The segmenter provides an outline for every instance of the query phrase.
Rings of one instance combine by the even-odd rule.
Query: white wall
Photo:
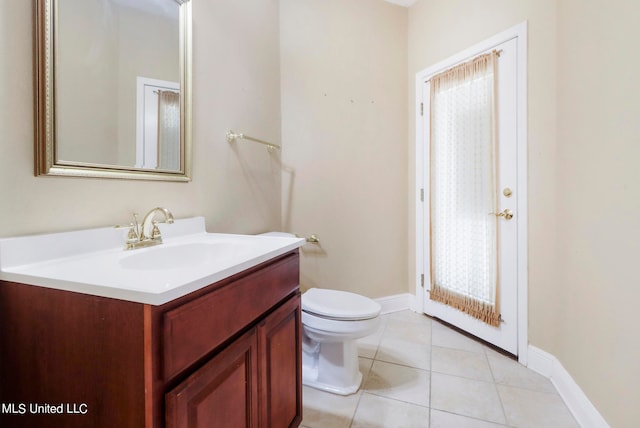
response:
[[[303,249],[301,265],[303,287],[334,288],[376,297],[406,292],[406,144],[407,90],[406,9],[380,0],[281,0],[282,129],[284,146],[283,157],[283,229],[307,236],[315,232],[321,238],[321,248],[308,245]]]
[[[129,221],[132,211],[143,213],[156,206],[166,206],[178,217],[204,214],[210,231],[253,233],[278,228],[280,224],[280,172],[278,163],[262,148],[243,144],[233,147],[225,141],[225,131],[231,128],[272,141],[280,140],[279,8],[278,0],[193,1],[194,26],[193,101],[194,173],[192,183],[175,183],[48,177],[33,177],[33,111],[32,2],[1,0],[0,8],[0,131],[0,237],[111,225]]]

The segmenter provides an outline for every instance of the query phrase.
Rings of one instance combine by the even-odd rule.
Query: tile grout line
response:
[[[353,425],[355,421],[355,417],[357,413],[359,405],[363,395],[364,391],[360,391],[360,395],[357,401],[349,426],[351,428]]]
[[[502,398],[498,389],[498,386],[495,378],[494,371],[489,360],[489,357],[487,353],[488,348],[483,347],[483,351],[493,382],[494,387],[497,395],[500,402],[501,409],[502,409],[505,422],[505,426],[510,426],[509,422]]]
[[[384,325],[380,334],[380,337],[376,345],[376,349],[371,360],[371,364],[367,373],[367,378],[369,377],[371,371],[376,360],[376,356],[377,356],[380,345],[388,324],[388,317],[384,321]],[[351,428],[355,422],[355,419],[360,403],[365,392],[365,385],[367,380],[363,378],[362,383],[360,390],[360,395],[358,399],[350,422],[349,427]],[[365,356],[361,358],[366,358]],[[357,356],[360,358],[360,355]]]
[[[509,425],[502,424],[497,422],[490,421],[474,416],[466,415],[461,413],[457,413],[453,411],[437,409],[440,412],[449,414],[450,415],[458,416],[464,418],[469,419],[487,424],[491,424],[506,428],[516,428],[518,427],[513,427]]]

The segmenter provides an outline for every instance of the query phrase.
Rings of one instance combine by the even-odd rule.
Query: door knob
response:
[[[498,213],[489,213],[490,215],[494,215],[497,217],[503,217],[507,220],[508,220],[512,219],[514,215],[513,213],[510,209],[506,209],[502,212]]]

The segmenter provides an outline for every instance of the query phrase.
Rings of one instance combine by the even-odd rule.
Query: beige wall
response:
[[[321,238],[321,249],[308,244],[302,251],[302,286],[350,290],[373,298],[406,292],[406,173],[407,61],[406,39],[407,9],[378,0],[281,0],[282,127],[284,148],[283,157],[283,229],[308,236],[314,232]]]
[[[558,161],[556,198],[557,214],[558,273],[554,285],[559,291],[562,314],[557,327],[558,345],[552,352],[559,358],[612,427],[636,427],[640,420],[640,335],[638,331],[638,303],[640,299],[640,284],[637,267],[640,250],[640,93],[640,58],[638,54],[640,2],[633,0],[605,1],[561,0],[558,11],[558,71]]]
[[[637,45],[640,34],[634,18],[640,15],[640,4],[633,0],[619,2],[566,0],[475,1],[471,0],[421,0],[409,10],[409,76],[465,48],[523,21],[528,20],[528,113],[529,319],[529,342],[556,356],[611,426],[634,427],[640,419],[640,409],[637,405],[640,377],[640,343],[636,329],[636,304],[640,299],[640,290],[633,267],[640,252],[640,200],[637,162],[639,158],[640,112]],[[410,187],[413,171],[413,119],[410,115],[409,148]],[[414,219],[410,215],[409,246],[411,254]]]
[[[80,161],[94,163],[117,164],[118,158],[117,142],[118,138],[117,122],[118,118],[118,75],[116,71],[118,62],[117,21],[113,14],[110,19],[105,21],[104,16],[105,5],[95,1],[76,0],[63,2],[59,7],[58,20],[58,48],[56,52],[57,82],[55,97],[59,112],[57,120],[57,134],[62,136],[57,155],[59,159],[67,161]]]
[[[0,237],[110,225],[129,221],[132,211],[143,213],[157,205],[166,206],[178,217],[205,214],[209,231],[252,233],[278,228],[280,224],[280,172],[278,163],[264,149],[243,143],[233,147],[226,142],[224,135],[231,128],[274,141],[280,141],[279,9],[277,0],[193,1],[194,23],[193,104],[194,172],[191,184],[33,176],[33,119],[32,2],[0,0],[0,147]]]

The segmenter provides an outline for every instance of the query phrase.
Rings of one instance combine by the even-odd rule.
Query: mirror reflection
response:
[[[190,53],[190,12],[188,0],[38,0],[38,25],[42,26],[38,42],[39,78],[53,84],[53,91],[46,85],[38,85],[39,118],[38,125],[52,129],[54,133],[39,131],[40,148],[36,160],[37,174],[107,176],[112,172],[119,178],[176,179],[185,180],[188,173],[189,131],[184,129],[190,123],[186,103],[189,94],[183,94],[181,88],[188,80]],[[117,176],[123,172],[133,172],[133,176]],[[157,176],[166,173],[172,177]]]
[[[57,94],[57,106],[58,160],[148,168],[179,169],[179,46],[178,4],[173,0],[63,0],[58,3],[58,40],[56,84]]]

